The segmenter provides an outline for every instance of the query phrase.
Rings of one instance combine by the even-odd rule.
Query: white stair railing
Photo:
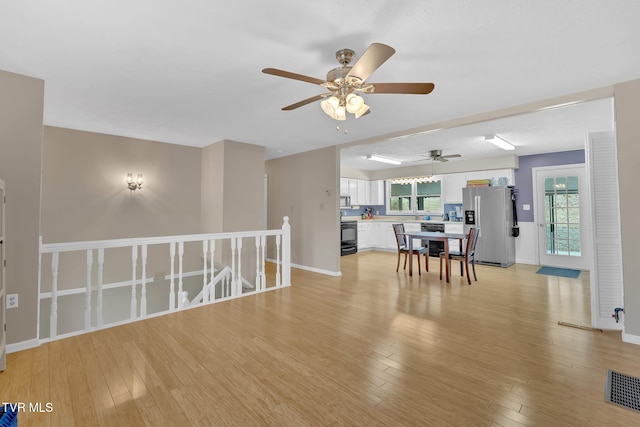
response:
[[[198,306],[290,286],[290,227],[287,216],[281,229],[226,233],[45,244],[40,243],[39,312],[38,334],[41,342],[49,341]],[[243,253],[243,240],[248,238],[255,242],[255,266],[252,265],[253,245],[246,246]],[[171,274],[157,273],[149,278],[147,271],[167,271]],[[255,283],[247,285],[247,279],[253,277],[255,267]],[[274,263],[267,259],[268,244],[270,249]],[[221,260],[226,256],[231,265],[224,265]],[[243,262],[252,270],[242,271]],[[197,296],[192,299],[187,298],[190,291]],[[123,256],[128,247],[130,256]],[[43,257],[52,261],[43,264]],[[230,253],[224,251],[225,247],[230,248]],[[131,279],[122,281],[128,274]],[[41,336],[48,329],[49,335]]]

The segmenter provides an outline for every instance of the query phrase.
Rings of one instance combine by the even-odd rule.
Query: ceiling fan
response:
[[[358,93],[371,94],[428,94],[434,90],[434,83],[366,83],[370,75],[395,53],[395,48],[379,43],[373,43],[365,51],[353,66],[349,66],[356,52],[350,49],[341,49],[336,52],[336,59],[342,65],[329,71],[325,80],[273,68],[266,68],[262,70],[263,73],[315,84],[325,88],[329,91],[281,108],[286,111],[293,110],[316,101],[322,100],[321,107],[326,114],[337,120],[346,120],[346,112],[352,113],[358,118],[370,112],[369,107]]]
[[[427,155],[422,155],[433,161],[446,162],[447,162],[449,158],[458,158],[462,156],[459,154],[442,155],[442,150],[431,150],[430,149],[428,157]]]

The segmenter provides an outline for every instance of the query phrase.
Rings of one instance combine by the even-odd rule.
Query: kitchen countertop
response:
[[[463,224],[463,221],[452,221],[437,219],[426,220],[422,219],[416,219],[413,217],[397,217],[375,216],[371,219],[363,219],[359,216],[343,216],[340,221],[376,222],[413,223],[424,223],[447,224]]]

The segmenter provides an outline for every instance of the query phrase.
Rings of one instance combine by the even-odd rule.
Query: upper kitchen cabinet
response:
[[[443,204],[462,204],[462,188],[466,187],[466,182],[467,180],[466,173],[455,173],[451,174],[442,175],[442,200]]]
[[[362,205],[385,205],[384,194],[384,181],[371,181],[359,179],[345,178],[340,178],[340,190],[341,194],[348,194],[351,199],[351,204],[355,206]]]
[[[374,181],[369,181],[370,187],[370,205],[385,205],[384,191],[385,187],[384,180],[376,180]]]

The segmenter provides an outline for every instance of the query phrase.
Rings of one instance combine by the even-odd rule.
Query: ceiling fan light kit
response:
[[[485,140],[491,143],[504,150],[515,150],[515,146],[509,142],[500,137],[496,135],[487,135],[489,136],[485,136]]]
[[[367,155],[366,157],[367,159],[384,163],[396,165],[399,165],[403,162],[394,159],[390,159],[388,158],[375,155]]]
[[[373,43],[365,51],[353,66],[349,66],[355,54],[352,49],[341,49],[336,52],[336,59],[342,65],[329,71],[325,81],[312,77],[273,68],[266,68],[262,70],[263,73],[306,82],[319,85],[330,91],[327,93],[314,96],[282,108],[282,110],[289,111],[320,100],[322,110],[333,119],[341,121],[346,120],[346,112],[354,114],[356,119],[370,112],[370,108],[362,97],[355,92],[370,94],[382,93],[393,94],[427,94],[434,90],[434,83],[365,83],[366,79],[396,52],[392,47],[378,43]]]

